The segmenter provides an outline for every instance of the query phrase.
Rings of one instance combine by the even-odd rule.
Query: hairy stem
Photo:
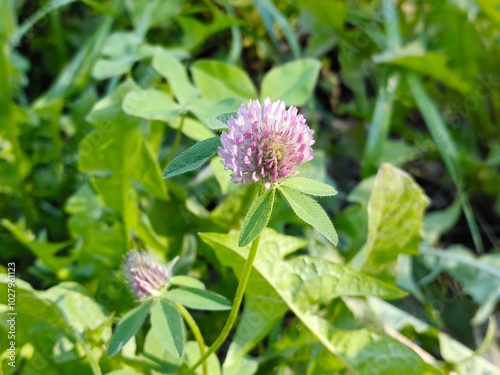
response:
[[[227,319],[226,323],[218,337],[210,347],[192,367],[188,370],[187,374],[192,374],[199,365],[205,362],[208,357],[214,352],[218,350],[225,341],[231,330],[235,322],[241,305],[253,264],[257,251],[260,239],[260,234],[252,243],[238,286],[234,299],[232,308]]]
[[[176,303],[175,305],[179,311],[192,332],[194,337],[198,344],[200,351],[200,356],[203,356],[205,352],[205,343],[203,337],[199,328],[196,322],[193,318],[189,312],[182,304]],[[208,375],[207,363],[203,361],[202,367],[203,375]]]

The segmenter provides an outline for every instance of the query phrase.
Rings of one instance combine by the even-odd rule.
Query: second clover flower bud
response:
[[[258,100],[250,100],[247,109],[243,103],[238,110],[236,118],[230,117],[228,124],[228,131],[221,134],[222,147],[219,147],[218,153],[223,158],[222,162],[226,170],[232,170],[231,179],[233,183],[246,183],[262,181],[267,190],[274,183],[290,175],[297,174],[296,167],[313,159],[313,151],[311,147],[314,143],[313,132],[307,125],[304,116],[299,114],[297,108],[292,106],[287,110],[283,101],[272,102],[268,97],[262,106]]]
[[[139,300],[143,300],[161,295],[166,288],[168,287],[171,275],[168,269],[155,261],[144,252],[138,252],[132,249],[126,257],[125,266],[125,272],[131,288]]]

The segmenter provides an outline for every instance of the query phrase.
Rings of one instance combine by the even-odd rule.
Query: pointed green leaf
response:
[[[108,347],[108,355],[113,356],[118,353],[127,342],[132,338],[142,325],[150,309],[152,303],[151,299],[141,304],[129,312],[122,318],[117,326],[113,335],[110,340]]]
[[[235,118],[237,117],[237,113],[236,112],[233,112],[229,113],[225,113],[220,115],[213,118],[206,119],[206,123],[210,129],[215,130],[224,130],[228,128],[228,123],[229,119],[231,116]]]
[[[337,191],[331,186],[327,184],[314,180],[308,178],[300,177],[296,177],[292,178],[289,178],[279,185],[281,185],[308,195],[319,196],[332,196],[337,194]]]
[[[151,310],[151,321],[152,329],[162,338],[166,350],[177,357],[182,357],[184,349],[184,345],[186,340],[186,334],[184,324],[181,315],[174,305],[166,300],[160,298],[154,305]]]
[[[316,84],[321,65],[319,61],[312,59],[304,59],[294,61],[271,69],[264,77],[262,83],[261,95],[260,96],[263,101],[268,96],[271,100],[283,100],[287,106],[292,105],[298,106],[305,104],[311,95]]]
[[[200,167],[216,154],[219,146],[221,145],[219,137],[212,137],[195,144],[190,148],[175,157],[165,169],[163,175],[165,179],[173,177],[196,169]]]
[[[407,173],[388,164],[383,164],[377,173],[368,206],[368,233],[366,259],[362,269],[367,272],[390,280],[395,272],[396,262],[399,254],[418,254],[418,244],[421,240],[420,233],[422,226],[424,212],[429,202],[423,191]]]
[[[461,172],[458,148],[452,137],[451,132],[434,102],[427,93],[423,85],[422,79],[416,74],[407,71],[406,77],[410,88],[425,121],[429,131],[456,186],[459,193],[458,195],[477,251],[482,253],[483,245],[482,240],[476,220],[470,204],[468,194],[463,185],[463,178]]]
[[[187,276],[180,275],[176,276],[173,276],[170,280],[171,285],[181,286],[194,288],[201,289],[205,289],[205,285],[200,281],[194,278]]]
[[[179,303],[191,309],[206,310],[227,310],[231,308],[231,302],[224,297],[213,292],[203,289],[187,287],[180,287],[175,289],[170,290],[166,293],[165,298],[171,301]]]
[[[316,201],[306,195],[285,186],[281,186],[278,188],[299,218],[312,226],[327,238],[332,244],[337,245],[338,241],[338,237],[331,221],[326,213]]]
[[[262,231],[266,226],[270,219],[273,207],[275,194],[275,189],[273,188],[266,191],[256,199],[253,202],[243,222],[238,241],[239,246],[245,246],[254,240]]]

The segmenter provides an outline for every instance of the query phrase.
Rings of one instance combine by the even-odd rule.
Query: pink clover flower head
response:
[[[313,138],[313,131],[306,125],[306,121],[302,114],[299,114],[297,108],[292,106],[286,110],[284,102],[280,100],[273,102],[267,97],[262,106],[258,100],[250,100],[247,108],[243,103],[238,110],[236,118],[230,117],[228,123],[228,131],[223,131],[221,135],[221,145],[218,151],[225,169],[232,171],[231,182],[246,184],[252,182],[262,181],[267,190],[271,185],[288,176],[298,174],[296,167],[313,159],[313,151],[311,147],[315,142]]]
[[[139,300],[143,300],[161,295],[164,290],[168,287],[171,275],[168,269],[162,265],[156,262],[145,252],[139,252],[132,250],[127,255],[125,261],[125,273],[131,288]]]

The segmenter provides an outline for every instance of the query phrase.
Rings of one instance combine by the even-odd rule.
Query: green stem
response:
[[[196,322],[191,315],[187,309],[182,305],[176,302],[175,305],[183,317],[189,327],[199,346],[200,352],[200,356],[203,356],[205,352],[205,343],[203,337],[199,328]],[[202,366],[203,375],[207,375],[208,373],[207,364],[205,360]]]
[[[192,374],[198,366],[204,362],[212,353],[218,350],[225,341],[231,330],[235,322],[241,305],[253,264],[257,251],[260,239],[260,234],[252,243],[246,262],[243,269],[236,293],[234,298],[233,305],[225,325],[217,338],[205,354],[188,370],[187,374]]]
[[[174,143],[167,159],[166,165],[167,165],[171,162],[175,155],[178,147],[179,146],[182,135],[182,131],[186,114],[184,113],[181,118],[179,127],[177,129],[176,137],[174,141]]]

